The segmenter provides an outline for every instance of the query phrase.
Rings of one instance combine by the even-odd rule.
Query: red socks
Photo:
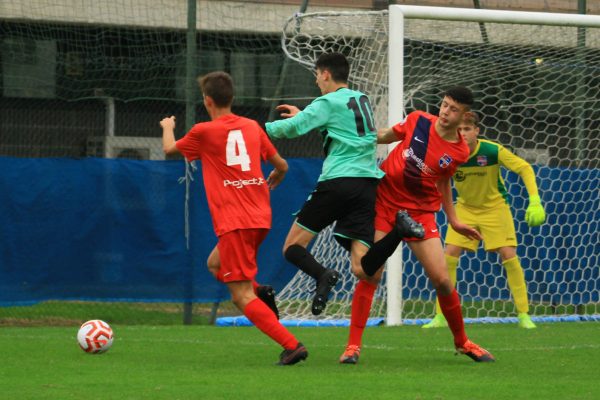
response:
[[[348,345],[352,345],[361,346],[362,336],[368,319],[373,298],[377,286],[366,281],[360,280],[356,286],[352,302],[352,306],[350,330]],[[442,312],[446,319],[454,337],[455,346],[462,347],[468,339],[464,329],[464,324],[459,295],[455,289],[448,297],[437,294]]]
[[[298,340],[278,321],[272,310],[259,299],[256,298],[247,304],[244,310],[244,315],[260,330],[286,349],[291,350],[296,348],[298,344]]]
[[[441,310],[448,323],[448,325],[454,337],[454,342],[456,347],[462,347],[468,339],[464,329],[464,322],[461,309],[460,298],[455,288],[450,295],[443,296],[437,293]]]
[[[369,316],[373,298],[377,286],[361,279],[357,284],[353,295],[351,313],[350,330],[348,342],[348,345],[352,345],[361,346],[362,336]]]

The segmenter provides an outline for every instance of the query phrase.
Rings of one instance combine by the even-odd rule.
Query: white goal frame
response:
[[[573,14],[472,9],[420,6],[390,5],[389,9],[388,76],[389,81],[388,94],[388,127],[400,121],[405,117],[404,88],[404,28],[406,19],[422,19],[455,21],[504,23],[511,24],[526,24],[577,27],[589,27],[600,28],[600,16]],[[387,294],[386,325],[393,326],[402,324],[402,250],[404,246],[400,246],[387,262]]]
[[[534,155],[527,160],[541,168],[543,189],[550,219],[541,231],[526,232],[523,238],[525,261],[539,260],[536,266],[524,265],[534,276],[529,282],[536,297],[532,314],[539,321],[574,320],[600,320],[598,300],[581,286],[593,269],[587,244],[580,253],[580,246],[567,248],[562,232],[569,236],[571,229],[563,230],[554,216],[572,220],[584,209],[581,200],[563,199],[562,191],[552,194],[555,183],[572,193],[593,193],[595,174],[586,172],[583,182],[560,181],[563,175],[547,168],[551,158],[559,169],[586,166],[576,161],[587,155],[582,146],[597,142],[586,136],[592,130],[582,124],[597,120],[598,107],[592,109],[594,115],[579,121],[585,106],[581,100],[580,85],[589,73],[574,76],[573,65],[561,63],[588,56],[590,65],[600,59],[600,16],[395,5],[381,11],[330,11],[294,14],[284,23],[281,44],[286,57],[312,71],[320,53],[336,51],[347,54],[351,65],[350,83],[370,97],[379,128],[401,122],[409,108],[429,111],[436,108],[442,85],[460,84],[463,79],[474,78],[473,85],[502,89],[489,94],[490,101],[482,101],[482,107],[493,107],[490,116],[491,139],[515,148],[515,152],[526,151]],[[333,290],[327,312],[315,318],[309,311],[315,281],[299,271],[277,295],[282,321],[286,326],[347,326],[356,279],[349,271],[347,253],[334,242],[330,227],[318,236],[310,250],[321,263],[342,272],[343,278]],[[381,285],[376,291],[368,325],[422,324],[428,321],[435,296],[422,269],[415,265],[411,254],[409,264],[403,265],[403,246],[399,246],[388,262]],[[464,267],[461,283],[474,282],[476,295],[467,289],[468,296],[462,298],[465,322],[513,323],[514,304],[509,302],[506,278],[497,272],[497,257],[486,254],[485,259],[472,260],[477,269],[469,271]],[[475,56],[462,77],[456,60],[460,55],[447,54],[440,50],[441,62],[439,72],[434,70],[437,50],[431,45],[441,41],[453,49],[454,41],[466,49],[491,48],[490,56],[497,54],[499,46],[519,63],[508,63],[505,58]],[[538,123],[554,129],[551,137],[566,138],[562,144],[549,142],[535,133],[537,121],[525,114],[515,121],[505,119],[509,108],[502,102],[509,101],[522,108],[528,105],[523,96],[531,96],[543,107],[544,117]],[[567,281],[563,269],[544,271],[561,254],[582,254],[586,261],[576,280]],[[512,73],[521,81],[533,73],[532,94],[520,93],[516,100],[502,85],[510,86]],[[525,190],[520,184],[514,192],[515,213],[523,214]],[[562,136],[557,135],[560,123],[546,118],[558,108],[570,125],[560,127]],[[405,56],[416,49],[412,40],[426,44],[416,52],[417,62],[405,64]],[[244,318],[221,319],[220,325],[241,325],[250,323]],[[576,285],[574,293],[557,292],[558,301],[552,291],[566,284]],[[523,139],[514,132],[513,125],[529,129]],[[563,84],[561,79],[566,64],[569,76],[577,78]],[[499,67],[497,76],[490,86],[484,80]],[[564,157],[569,157],[572,152],[576,164],[557,162]],[[538,58],[534,42],[540,47],[540,56],[548,56],[549,64]],[[380,145],[378,156],[383,159],[390,149]],[[546,281],[546,275],[561,274],[560,281]],[[445,35],[458,27],[462,29],[456,38]],[[562,102],[563,96],[574,87],[577,93]],[[596,223],[585,220],[585,229],[595,229]],[[477,72],[473,67],[481,58],[484,67]],[[559,83],[558,92],[544,93],[556,87],[545,82]],[[589,240],[595,240],[591,231],[580,231]],[[572,52],[562,57],[554,57],[562,49]],[[564,133],[569,129],[577,129],[572,138]],[[571,296],[589,300],[570,302]],[[567,213],[559,210],[564,206],[574,208]],[[537,258],[537,247],[546,250]],[[520,229],[526,223],[519,214]],[[462,37],[463,25],[470,26]],[[577,179],[581,174],[567,174]],[[470,28],[478,24],[479,32]],[[594,97],[589,104],[598,104]],[[477,94],[488,95],[485,90]]]

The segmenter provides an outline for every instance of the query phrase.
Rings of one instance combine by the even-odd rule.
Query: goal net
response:
[[[350,86],[371,96],[378,128],[400,122],[407,113],[417,109],[436,114],[441,94],[447,87],[463,83],[474,91],[476,100],[474,108],[482,117],[482,137],[502,144],[533,164],[547,217],[546,223],[538,228],[528,228],[524,220],[528,194],[517,175],[505,171],[504,177],[509,187],[519,244],[517,250],[525,272],[531,309],[534,319],[591,318],[600,311],[599,245],[598,224],[600,217],[600,141],[597,122],[600,118],[600,18],[589,16],[397,6],[392,6],[391,12],[325,12],[294,15],[284,26],[282,41],[283,50],[289,58],[311,70],[320,53],[336,51],[346,54],[351,64]],[[349,319],[351,298],[356,279],[351,275],[348,256],[333,240],[330,229],[319,235],[311,250],[320,262],[341,272],[343,278],[334,290],[326,312],[317,318],[309,313],[314,281],[300,272],[277,297],[285,319],[323,323]],[[480,250],[475,254],[464,254],[460,260],[457,279],[465,317],[504,322],[513,321],[516,314],[498,255]],[[421,267],[413,256],[405,250],[393,266],[388,260],[388,273],[402,271],[389,280],[386,276],[377,291],[371,315],[374,321],[402,319],[404,323],[421,323],[434,315],[435,295]],[[442,212],[437,218],[444,235],[446,222]],[[393,308],[387,306],[389,298],[399,300]]]
[[[194,122],[208,119],[195,78],[218,69],[230,72],[236,84],[235,112],[255,119],[264,124],[279,99],[286,98],[302,98],[302,105],[319,92],[310,73],[296,64],[289,65],[285,75],[280,74],[285,58],[279,46],[279,32],[284,21],[298,6],[277,7],[254,2],[198,1],[193,10],[189,7],[195,2],[160,0],[121,0],[110,2],[82,2],[74,0],[24,0],[3,4],[0,16],[0,110],[2,117],[0,155],[15,157],[95,157],[160,160],[165,158],[157,122],[159,116],[175,115],[177,119],[176,138],[181,137]],[[319,143],[303,140],[301,146],[278,143],[278,149],[286,156],[319,154]],[[195,25],[190,28],[190,16]]]
[[[189,219],[183,198],[167,201],[185,189],[177,184],[177,177],[193,175],[174,162],[162,162],[165,158],[158,121],[165,116],[177,116],[176,138],[181,138],[192,123],[209,120],[195,77],[218,69],[230,73],[235,83],[234,113],[257,120],[261,125],[279,115],[273,111],[278,102],[291,101],[302,107],[319,94],[311,73],[296,63],[288,63],[285,74],[281,72],[286,61],[280,46],[281,26],[299,5],[232,1],[117,0],[108,2],[72,0],[19,0],[0,3],[0,158],[14,174],[5,174],[0,185],[6,210],[21,209],[25,201],[28,218],[35,219],[35,211],[47,213],[44,228],[39,224],[31,225],[18,213],[0,213],[12,228],[0,245],[0,324],[42,323],[79,325],[93,314],[112,323],[180,323],[182,318],[204,323],[217,317],[217,304],[202,304],[230,299],[225,288],[207,274],[204,259],[213,247],[210,218],[195,190],[201,186],[201,178],[191,183]],[[321,156],[320,135],[275,143],[284,158]],[[83,195],[92,194],[99,205],[71,196],[48,179],[55,172],[64,190]],[[70,249],[60,258],[53,256],[62,237],[68,238]],[[168,282],[147,271],[153,265],[169,276]],[[229,315],[237,310],[225,300],[218,313]],[[178,251],[160,251],[162,244],[178,248],[181,242],[191,245]],[[17,250],[26,243],[34,243],[42,252]],[[86,230],[72,216],[80,212],[86,214]],[[150,241],[130,232],[157,233]],[[44,202],[28,203],[39,189]],[[199,225],[209,228],[205,236],[194,228]],[[74,203],[74,207],[65,206],[65,196]],[[36,177],[32,183],[24,172]],[[165,226],[177,232],[171,236]],[[67,209],[69,218],[60,218]],[[45,186],[54,188],[52,196]]]

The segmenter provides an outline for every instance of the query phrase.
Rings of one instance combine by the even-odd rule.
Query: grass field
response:
[[[367,328],[359,365],[341,365],[336,361],[343,350],[348,328],[297,328],[291,329],[310,351],[306,362],[290,367],[275,367],[280,349],[255,328],[222,328],[210,326],[141,326],[113,325],[116,339],[111,350],[103,355],[89,355],[79,349],[75,338],[77,327],[0,327],[0,384],[1,399],[359,399],[600,399],[598,380],[600,373],[600,323],[543,323],[534,331],[519,330],[515,325],[468,325],[467,330],[472,339],[490,350],[498,358],[496,363],[478,364],[463,356],[454,356],[450,333],[446,330],[424,330],[415,326]]]
[[[79,325],[93,316],[115,324],[132,325],[138,324],[147,325],[175,325],[182,324],[184,311],[182,303],[114,302],[70,301],[43,301],[32,305],[20,306],[0,307],[0,326],[72,326]],[[513,302],[504,300],[484,301],[471,301],[463,299],[463,317],[468,318],[495,317],[514,317],[516,313]],[[575,315],[600,315],[600,303],[593,303],[577,305],[554,305],[531,303],[531,315],[545,317]],[[403,301],[403,319],[420,319],[433,316],[435,312],[435,301],[409,300]],[[214,305],[209,303],[194,303],[192,310],[192,325],[210,325]],[[305,310],[310,307],[312,299],[299,302],[277,302],[280,310],[287,308],[289,314],[294,314],[298,308]],[[239,316],[241,312],[229,301],[218,303],[218,311],[215,316]],[[328,306],[328,315],[337,313],[339,308],[345,310],[341,313],[349,319],[350,307],[348,302],[329,301]],[[372,309],[385,309],[379,304],[375,302]]]

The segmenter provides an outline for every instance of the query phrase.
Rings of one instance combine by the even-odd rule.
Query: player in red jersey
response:
[[[258,249],[271,227],[271,212],[269,188],[273,189],[282,181],[288,168],[287,162],[279,155],[265,133],[256,121],[232,114],[233,88],[232,79],[226,72],[212,72],[199,80],[203,101],[212,121],[196,124],[182,139],[174,141],[175,116],[164,118],[160,123],[163,130],[163,147],[166,154],[182,153],[189,161],[202,160],[202,173],[209,207],[218,243],[209,256],[207,263],[210,270],[218,280],[226,284],[231,294],[233,302],[254,325],[284,348],[280,356],[279,365],[291,365],[307,358],[307,350],[278,320],[276,314],[256,296],[253,285],[257,270],[256,258]],[[274,167],[268,178],[264,178],[261,168],[261,160],[267,159]]]
[[[404,121],[390,128],[379,130],[378,143],[400,142],[390,153],[380,167],[386,174],[377,188],[375,227],[375,240],[384,251],[368,253],[361,261],[364,272],[372,278],[358,281],[353,298],[350,334],[346,350],[340,359],[341,363],[355,364],[358,360],[362,336],[369,314],[373,296],[383,270],[382,265],[398,245],[401,238],[393,234],[399,210],[404,210],[425,228],[424,238],[403,238],[422,265],[437,293],[443,313],[453,334],[456,351],[466,355],[477,361],[494,361],[493,356],[487,351],[469,340],[466,336],[459,297],[449,278],[444,255],[444,251],[435,219],[435,214],[442,204],[453,230],[471,238],[481,238],[479,232],[458,220],[453,206],[450,180],[459,165],[469,158],[469,148],[457,129],[473,103],[473,95],[469,89],[459,86],[450,89],[444,94],[438,117],[419,111],[411,112]]]

